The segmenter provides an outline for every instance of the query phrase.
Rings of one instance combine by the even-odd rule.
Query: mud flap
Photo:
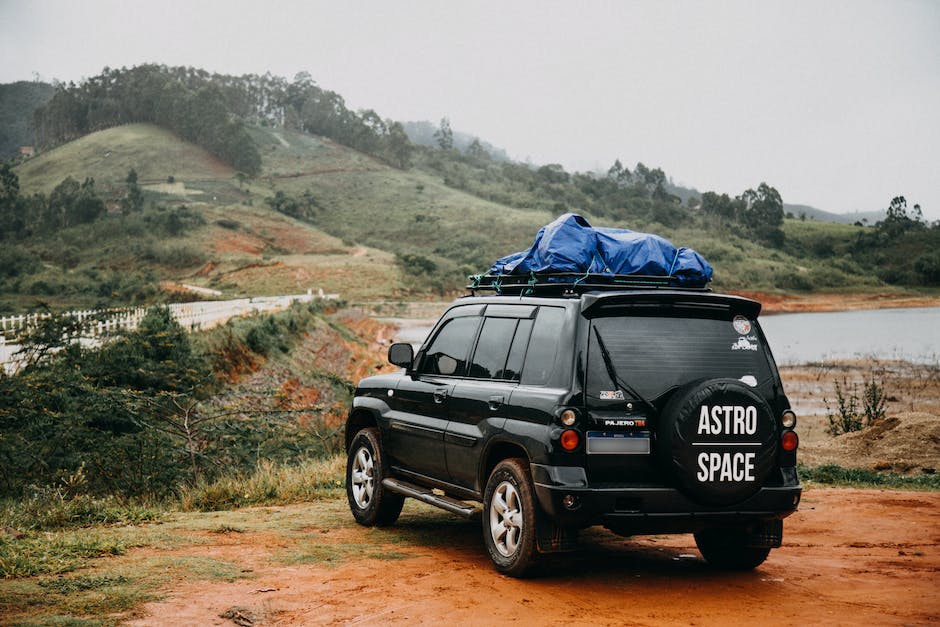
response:
[[[776,520],[762,521],[747,529],[747,533],[745,546],[752,548],[778,548],[782,545],[783,527],[783,521],[777,518]]]
[[[578,530],[560,526],[552,522],[540,511],[537,514],[537,545],[539,553],[551,553],[568,552],[576,550],[577,546],[577,542]]]

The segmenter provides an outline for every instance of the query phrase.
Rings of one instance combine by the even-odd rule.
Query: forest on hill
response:
[[[456,133],[444,117],[427,138],[428,127],[420,126],[421,144],[411,141],[404,125],[370,110],[352,111],[339,94],[321,87],[305,72],[290,80],[269,74],[236,76],[212,74],[197,68],[151,65],[111,69],[81,82],[57,85],[52,96],[32,114],[38,144],[47,152],[32,161],[0,172],[0,237],[18,244],[5,247],[5,255],[17,263],[5,264],[2,289],[31,292],[30,273],[70,266],[55,241],[72,232],[95,238],[101,222],[114,237],[134,237],[125,224],[158,224],[147,232],[200,233],[208,228],[190,197],[165,191],[188,177],[167,167],[164,188],[152,178],[138,185],[134,164],[106,183],[74,157],[53,165],[42,158],[64,155],[75,140],[104,129],[144,122],[156,124],[201,147],[232,168],[215,183],[189,176],[204,190],[199,206],[232,210],[263,206],[342,239],[346,246],[365,245],[395,254],[403,281],[390,289],[395,293],[459,290],[466,274],[484,271],[495,258],[527,246],[539,225],[568,210],[584,214],[594,222],[656,232],[699,250],[717,267],[718,288],[778,290],[867,290],[883,285],[920,289],[940,286],[940,225],[926,223],[918,205],[909,206],[904,196],[886,200],[886,218],[875,223],[848,225],[824,224],[790,213],[774,185],[762,181],[739,193],[699,192],[674,185],[662,168],[616,161],[604,172],[568,172],[559,164],[532,165],[514,162],[482,140]],[[195,246],[169,248],[154,241],[135,271],[157,278],[171,266],[182,269],[213,261]],[[19,175],[33,182],[41,169],[46,191],[20,184]],[[136,300],[152,298],[152,288],[131,290]],[[149,155],[138,168],[160,161],[160,155]],[[112,224],[115,213],[124,216],[118,229]],[[69,251],[82,244],[70,235]]]

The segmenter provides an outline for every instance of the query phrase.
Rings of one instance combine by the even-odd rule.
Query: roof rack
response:
[[[625,275],[556,272],[552,273],[533,273],[527,275],[472,275],[468,277],[470,282],[466,287],[475,296],[478,291],[494,292],[499,295],[540,296],[571,296],[592,291],[606,291],[632,289],[680,289],[684,291],[703,292],[712,291],[707,286],[693,287],[680,285],[679,278],[673,275],[669,276]]]

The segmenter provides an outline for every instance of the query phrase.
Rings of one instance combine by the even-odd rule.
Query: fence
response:
[[[309,302],[315,299],[338,300],[338,294],[325,294],[319,289],[316,295],[309,289],[307,294],[246,298],[223,301],[200,301],[167,305],[170,312],[183,328],[191,331],[204,330],[225,322],[231,318],[257,313],[271,313],[286,309],[292,302]],[[87,345],[100,344],[107,337],[136,329],[146,313],[146,307],[73,311],[65,313],[80,322],[91,321],[82,331],[82,342]],[[18,339],[50,315],[42,313],[14,316],[0,317],[0,363],[8,374],[15,372],[20,365],[15,353],[19,350]]]

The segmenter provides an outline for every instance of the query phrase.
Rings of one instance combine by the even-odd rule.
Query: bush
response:
[[[193,410],[202,381],[208,380],[206,368],[193,352],[187,336],[164,308],[149,311],[137,330],[94,351],[69,341],[81,330],[67,328],[75,320],[52,317],[21,342],[32,360],[17,376],[0,377],[0,439],[0,495],[19,496],[39,490],[41,494],[134,495],[166,495],[184,478],[199,473],[201,460],[193,449],[197,415]]]
[[[142,259],[149,261],[171,268],[188,268],[205,264],[208,258],[204,250],[197,246],[190,244],[167,243],[148,241],[138,246],[137,255]]]
[[[40,269],[41,265],[40,259],[25,249],[17,245],[4,242],[0,249],[0,278],[13,278],[34,273]]]
[[[838,407],[838,414],[832,412],[828,399],[823,398],[826,405],[828,422],[827,432],[835,436],[851,432],[860,431],[876,420],[883,419],[886,414],[886,395],[883,382],[876,381],[873,372],[869,380],[865,382],[860,396],[854,383],[849,390],[844,376],[841,385],[837,378],[834,382]]]
[[[241,223],[235,220],[224,218],[215,221],[215,224],[223,228],[230,230],[237,230],[241,228]]]
[[[807,274],[794,270],[790,270],[776,274],[774,281],[775,288],[790,289],[802,291],[811,291],[814,286],[812,280]]]
[[[323,417],[330,413],[320,406],[271,406],[266,395],[221,401],[209,400],[219,380],[231,376],[233,368],[249,369],[265,355],[274,357],[290,351],[307,330],[322,324],[321,303],[297,304],[275,315],[236,319],[206,334],[195,344],[164,307],[149,310],[138,329],[92,350],[71,341],[83,332],[71,318],[53,316],[22,342],[32,359],[17,375],[0,377],[0,496],[23,499],[15,508],[0,506],[2,521],[13,520],[31,530],[96,523],[148,519],[152,511],[128,505],[124,499],[141,497],[164,499],[198,484],[204,495],[194,499],[206,504],[236,497],[218,495],[230,486],[244,496],[242,480],[253,486],[239,502],[301,498],[286,494],[313,494],[327,484],[299,485],[300,477],[288,480],[287,468],[294,462],[342,452],[342,432]],[[321,373],[337,390],[329,407],[342,405],[349,392],[349,383],[332,373]],[[259,458],[285,468],[257,466]],[[286,482],[279,488],[272,488],[272,481]],[[235,475],[229,484],[223,477]]]

